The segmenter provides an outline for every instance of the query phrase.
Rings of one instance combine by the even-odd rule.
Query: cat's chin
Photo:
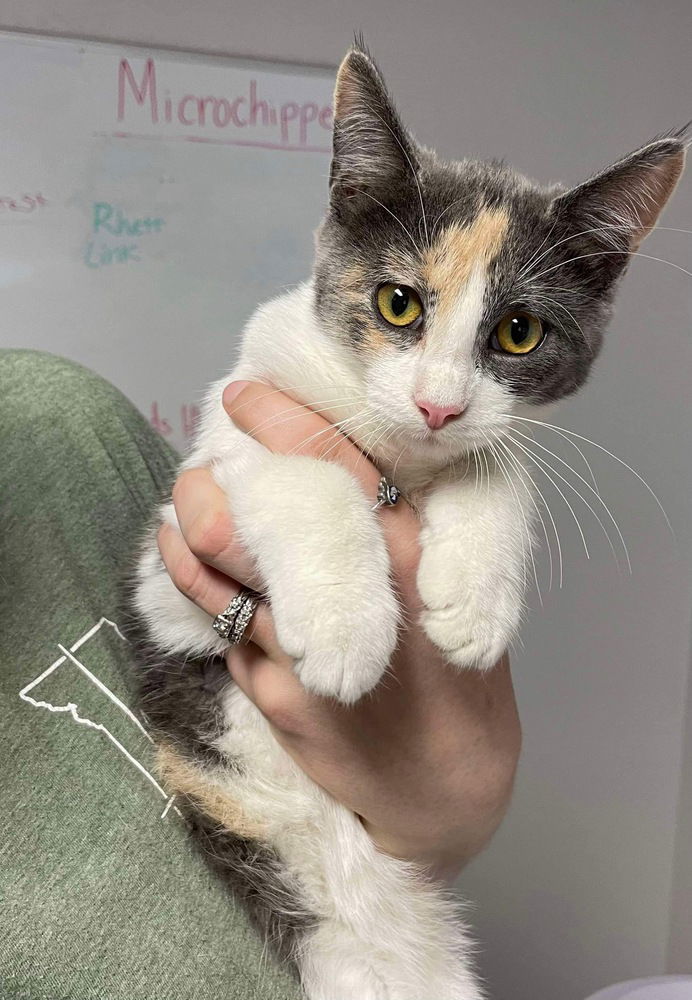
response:
[[[425,436],[414,436],[409,433],[402,433],[390,436],[387,441],[367,449],[368,456],[381,468],[404,468],[434,475],[444,468],[462,460],[473,453],[475,442],[457,438],[453,439],[437,437],[433,433]],[[365,451],[366,442],[355,441]]]

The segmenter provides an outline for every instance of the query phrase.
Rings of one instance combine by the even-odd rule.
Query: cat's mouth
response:
[[[360,447],[377,457],[407,459],[423,465],[443,466],[472,452],[484,444],[484,436],[474,432],[471,428],[466,432],[459,426],[442,427],[438,429],[431,429],[424,424],[419,426],[401,425],[390,428],[389,432],[374,442],[365,440],[357,441]]]
[[[390,454],[399,454],[423,465],[430,464],[436,467],[446,465],[476,453],[493,450],[493,446],[505,436],[507,430],[506,421],[502,419],[486,421],[479,412],[467,407],[458,418],[438,428],[430,428],[423,421],[409,424],[402,424],[392,429],[382,439],[385,446],[382,450]]]

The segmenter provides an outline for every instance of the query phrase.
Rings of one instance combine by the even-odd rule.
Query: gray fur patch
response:
[[[237,769],[238,762],[221,754],[215,746],[225,727],[221,705],[222,696],[232,681],[222,657],[186,657],[163,654],[151,643],[141,622],[129,613],[125,632],[134,648],[140,692],[139,704],[147,719],[156,742],[161,745],[174,744],[176,752],[202,770]],[[194,796],[177,793],[176,799],[207,862],[243,905],[253,925],[281,960],[287,963],[296,976],[295,960],[304,937],[317,920],[302,902],[299,889],[287,874],[279,856],[269,845],[254,837],[242,836],[222,826],[206,813]]]

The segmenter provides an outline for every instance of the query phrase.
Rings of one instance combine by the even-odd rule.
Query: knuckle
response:
[[[192,523],[187,532],[186,541],[191,551],[203,562],[214,562],[222,555],[228,546],[229,538],[229,519],[224,512],[214,511],[202,511]]]
[[[224,561],[231,567],[241,567],[247,562],[248,556],[246,551],[242,543],[235,533],[229,529],[229,522],[227,522],[226,527],[225,544],[223,549],[224,557]]]
[[[203,599],[205,591],[204,569],[201,563],[196,559],[192,553],[183,553],[176,561],[172,568],[171,577],[177,589],[195,603],[199,603]]]
[[[197,470],[187,469],[181,472],[177,477],[173,485],[171,494],[173,501],[176,506],[183,500],[190,484]]]

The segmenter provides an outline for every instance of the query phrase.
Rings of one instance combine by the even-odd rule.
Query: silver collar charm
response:
[[[393,484],[389,483],[385,477],[382,477],[379,482],[377,496],[377,501],[372,509],[375,510],[385,506],[395,506],[401,497],[401,491]]]

